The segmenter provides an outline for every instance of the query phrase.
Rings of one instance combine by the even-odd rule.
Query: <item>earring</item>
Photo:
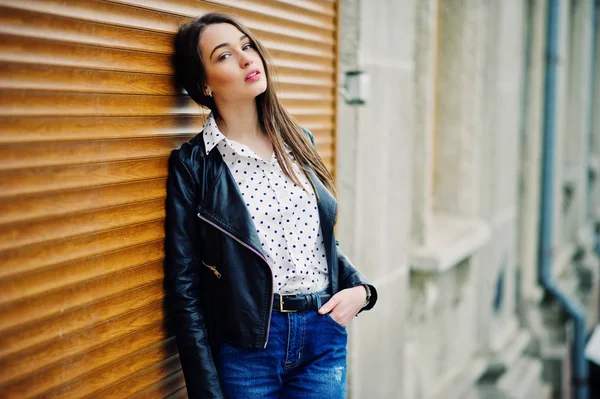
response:
[[[212,97],[212,91],[209,89],[206,90],[206,95],[210,97]]]

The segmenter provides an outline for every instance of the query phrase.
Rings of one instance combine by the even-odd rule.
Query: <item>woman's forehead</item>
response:
[[[219,23],[217,24],[212,24],[206,27],[201,35],[199,45],[204,56],[209,56],[214,48],[225,43],[232,45],[238,44],[245,36],[238,28],[233,25],[226,23]]]

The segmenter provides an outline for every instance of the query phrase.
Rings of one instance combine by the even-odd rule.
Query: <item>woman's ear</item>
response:
[[[204,86],[204,94],[209,97],[212,97],[212,91],[208,86]]]

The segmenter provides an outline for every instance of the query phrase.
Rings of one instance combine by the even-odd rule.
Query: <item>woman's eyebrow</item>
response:
[[[228,43],[222,43],[218,45],[212,50],[212,51],[209,57],[209,59],[211,59],[214,52],[220,48],[228,46],[230,46],[230,44]],[[240,37],[240,41],[244,40],[245,39],[249,37],[245,34]]]

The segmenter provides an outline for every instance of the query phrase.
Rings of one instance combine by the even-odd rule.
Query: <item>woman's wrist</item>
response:
[[[368,293],[367,291],[367,287],[364,287],[366,286],[362,284],[354,287],[350,288],[350,290],[355,292],[356,301],[359,302],[360,300],[361,308],[362,310],[362,307],[366,306]]]
[[[361,285],[364,287],[365,293],[365,301],[363,307],[363,308],[367,306],[368,306],[369,303],[371,298],[371,292],[370,287],[366,284]]]

